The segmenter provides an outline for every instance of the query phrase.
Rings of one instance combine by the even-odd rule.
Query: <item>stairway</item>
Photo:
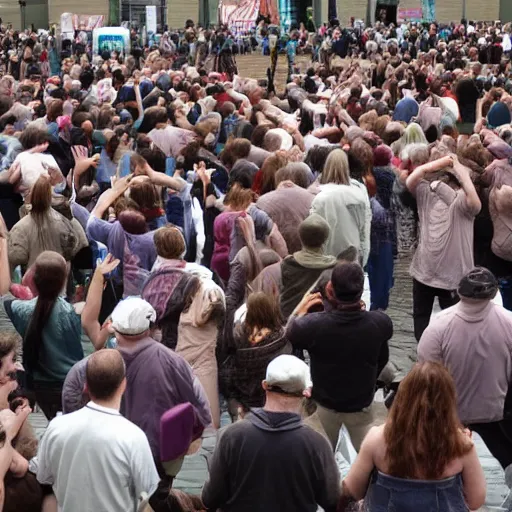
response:
[[[267,79],[266,70],[270,65],[270,57],[261,55],[260,53],[254,53],[243,55],[237,55],[236,60],[240,76],[249,78],[260,79]],[[275,84],[276,89],[279,93],[283,92],[286,84],[288,63],[285,55],[279,55],[276,71]],[[296,59],[296,65],[301,73],[305,73],[311,62],[311,55],[298,55]]]

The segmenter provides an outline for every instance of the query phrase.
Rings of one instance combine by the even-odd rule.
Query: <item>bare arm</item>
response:
[[[473,446],[470,452],[464,457],[463,462],[462,478],[463,482],[463,490],[466,503],[470,510],[477,510],[485,503],[486,493],[486,483],[485,476],[478,457],[475,446]]]
[[[300,148],[300,150],[304,152],[305,150],[304,138],[303,137],[299,130],[297,128],[292,134],[293,140],[296,145]]]
[[[480,211],[482,205],[470,176],[470,169],[462,165],[457,158],[454,162],[454,167],[453,171],[460,183],[466,195],[466,205],[472,214],[477,215]]]
[[[0,448],[0,510],[4,510],[5,495],[5,491],[4,482],[5,476],[11,465],[14,453],[14,450],[12,446],[10,441],[6,441]]]
[[[332,135],[337,135],[339,134],[341,138],[341,132],[339,128],[335,126],[331,126],[333,127],[319,128],[317,129],[312,132],[312,135],[318,138],[326,138]]]
[[[81,315],[81,319],[82,327],[84,331],[90,339],[95,349],[99,350],[103,348],[110,334],[106,328],[102,328],[98,320],[100,312],[105,278],[104,276],[114,270],[119,264],[120,260],[113,258],[111,254],[108,254],[104,261],[97,266],[90,284],[85,305]]]
[[[181,191],[186,187],[186,181],[179,177],[170,177],[163,173],[154,171],[146,161],[145,166],[138,165],[135,170],[135,176],[147,176],[151,181],[154,185],[161,186],[174,189],[174,190]]]
[[[364,440],[356,459],[343,483],[343,487],[344,497],[348,496],[357,501],[364,498],[367,489],[371,474],[375,467],[373,455],[376,443],[382,441],[381,429],[384,427],[373,427]]]
[[[25,476],[29,468],[29,464],[27,460],[20,454],[15,450],[13,450],[13,455],[10,467],[10,471],[15,478],[21,478]]]
[[[406,186],[409,191],[414,194],[415,190],[418,185],[424,178],[427,173],[431,172],[435,172],[444,168],[453,166],[453,160],[451,156],[446,156],[432,162],[429,162],[416,168],[408,177],[406,181]]]
[[[0,296],[6,295],[9,291],[11,286],[11,278],[9,262],[8,257],[8,252],[7,229],[3,217],[0,212]]]
[[[139,80],[137,79],[134,84],[134,88],[136,99],[138,114],[138,118],[139,120],[143,116],[144,112],[141,94],[140,89]]]
[[[118,179],[112,188],[107,190],[100,196],[96,205],[90,215],[101,219],[106,211],[107,211],[109,206],[129,188],[130,181],[132,176],[130,175],[125,177]]]
[[[7,171],[8,175],[8,182],[13,185],[16,185],[21,179],[21,168],[19,164],[19,163],[16,164],[12,166],[11,166],[9,170]]]

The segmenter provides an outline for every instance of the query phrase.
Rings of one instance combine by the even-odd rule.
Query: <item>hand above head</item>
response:
[[[124,193],[129,187],[133,176],[134,175],[130,174],[126,176],[118,179],[114,182],[112,186],[112,190],[117,194],[120,195]]]
[[[104,276],[108,275],[117,268],[120,263],[119,259],[115,258],[109,253],[101,263],[97,264],[96,271],[100,272]]]

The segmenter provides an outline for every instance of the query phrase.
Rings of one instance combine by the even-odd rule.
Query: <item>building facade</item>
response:
[[[338,18],[342,24],[347,24],[351,17],[365,20],[374,19],[377,8],[381,5],[389,6],[394,5],[398,9],[411,9],[424,8],[427,3],[435,13],[435,19],[440,22],[460,21],[463,17],[469,20],[491,21],[499,19],[503,21],[512,21],[512,0],[336,0]],[[155,5],[165,1],[165,8],[161,11],[157,8],[159,14],[165,12],[167,25],[172,28],[182,28],[188,18],[203,24],[211,23],[215,24],[217,20],[217,8],[218,0],[151,0],[147,2],[140,0],[121,0],[123,21],[128,21],[126,13],[130,11],[129,6],[133,4],[133,12],[149,4]],[[108,19],[109,7],[109,0],[55,0],[26,0],[25,16],[25,27],[33,23],[36,28],[45,28],[50,24],[59,23],[61,14],[67,11],[76,14],[103,15]],[[0,15],[3,23],[11,23],[15,29],[21,29],[22,17],[21,10],[18,0],[2,0],[0,7]],[[314,13],[314,20],[318,24],[328,19],[328,0],[311,0]],[[302,4],[301,0],[297,0],[297,4]],[[299,14],[299,21],[304,21]]]

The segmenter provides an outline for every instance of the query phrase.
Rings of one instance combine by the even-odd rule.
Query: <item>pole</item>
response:
[[[165,14],[165,0],[160,0],[160,6],[161,26],[161,31],[162,35],[164,31],[164,26],[166,25]]]
[[[25,30],[26,18],[26,10],[25,12],[26,6],[26,1],[24,0],[19,0],[20,10],[20,14],[21,30],[23,31]]]

